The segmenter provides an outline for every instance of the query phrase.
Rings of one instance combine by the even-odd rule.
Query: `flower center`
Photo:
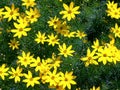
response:
[[[71,14],[73,12],[70,10],[69,9],[68,14]]]
[[[23,28],[20,28],[19,31],[22,32],[23,30]]]
[[[13,15],[13,11],[11,11],[10,13],[11,17]]]

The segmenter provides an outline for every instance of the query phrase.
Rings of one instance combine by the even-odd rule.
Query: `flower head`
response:
[[[41,78],[39,77],[33,77],[31,71],[28,71],[28,74],[24,74],[24,75],[26,79],[23,80],[23,82],[27,83],[27,87],[32,86],[33,88],[35,84],[40,84],[40,82],[38,80]]]
[[[12,40],[11,39],[9,44],[8,42],[9,46],[10,48],[11,46],[12,50],[20,48],[18,46],[20,45],[18,40],[17,42],[15,38]]]
[[[10,69],[12,70],[8,72],[12,75],[8,78],[11,79],[13,79],[14,77],[15,83],[20,82],[20,77],[24,76],[23,75],[22,72],[22,68],[19,67],[19,65],[16,69],[16,70],[13,68]]]
[[[74,50],[70,50],[72,49],[72,45],[71,45],[67,48],[65,43],[63,43],[62,47],[60,44],[58,50],[60,51],[59,55],[64,55],[64,57],[67,57],[69,54],[69,56],[73,56],[72,53],[76,52]]]
[[[28,10],[28,7],[34,7],[36,5],[35,0],[22,0],[22,4],[24,7],[25,5]]]
[[[15,20],[17,19],[17,16],[19,16],[19,12],[18,14],[19,8],[15,8],[14,3],[13,5],[12,3],[11,8],[7,6],[5,6],[5,10],[7,10],[3,13],[4,15],[3,19],[4,18],[8,18],[8,22],[12,20],[12,19]]]
[[[45,33],[42,34],[39,30],[37,35],[36,33],[37,38],[35,38],[35,41],[38,43],[42,43],[43,45],[45,41],[46,43],[46,40],[47,36],[46,38]]]
[[[11,32],[14,33],[15,33],[14,36],[15,37],[21,38],[23,36],[27,36],[27,32],[31,30],[31,28],[27,28],[27,24],[24,24],[22,21],[21,23],[17,24],[19,23],[14,23],[14,25],[16,29],[12,29]]]
[[[6,78],[4,77],[9,75],[8,74],[7,72],[9,68],[6,68],[6,65],[4,64],[3,63],[1,67],[0,65],[0,76],[2,79],[3,80]]]
[[[59,36],[55,35],[55,37],[53,33],[50,35],[48,35],[48,37],[47,41],[49,44],[47,45],[51,45],[54,46],[55,44],[59,44],[59,39],[56,38]]]
[[[72,18],[74,19],[75,18],[75,14],[79,14],[81,12],[77,11],[80,7],[78,6],[74,7],[74,2],[71,2],[69,6],[64,3],[63,2],[63,6],[65,10],[60,12],[60,14],[64,14],[62,18],[65,19],[66,17],[69,22]]]

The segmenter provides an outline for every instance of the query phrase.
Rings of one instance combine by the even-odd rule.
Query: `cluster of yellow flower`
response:
[[[107,10],[106,11],[108,16],[110,16],[112,18],[119,19],[120,17],[120,8],[118,7],[118,3],[114,3],[114,1],[110,2],[111,1],[108,1],[107,6]]]
[[[104,65],[108,62],[116,64],[117,60],[119,63],[120,59],[120,55],[119,57],[120,50],[118,49],[117,48],[114,44],[115,43],[115,39],[112,37],[110,37],[111,39],[110,43],[105,43],[104,45],[100,45],[99,42],[99,41],[97,38],[95,42],[94,40],[94,45],[92,45],[93,50],[91,52],[89,48],[87,50],[87,56],[86,57],[82,57],[81,60],[85,62],[85,66],[89,66],[91,64],[98,65],[98,62],[103,62]]]
[[[109,36],[109,38],[112,40],[108,43],[103,44],[105,45],[100,45],[99,41],[97,38],[96,41],[93,42],[94,45],[90,46],[92,47],[92,51],[90,51],[89,47],[87,50],[87,56],[85,57],[81,57],[80,59],[85,62],[85,66],[89,66],[91,64],[98,65],[99,63],[97,62],[103,62],[104,65],[108,63],[106,62],[117,64],[115,63],[120,61],[120,57],[119,55],[120,51],[115,45],[115,39],[116,37],[120,38],[120,28],[116,22],[115,27],[111,27],[110,31],[111,33]],[[107,12],[108,16],[111,16],[111,18],[119,19],[120,17],[120,8],[117,8],[118,4],[113,1],[112,2],[108,1],[107,6],[107,10],[108,8]]]
[[[55,31],[58,33],[56,35],[52,33],[51,34],[46,36],[46,34],[44,33],[42,34],[39,30],[37,34],[36,33],[36,38],[33,40],[39,44],[43,44],[48,41],[48,45],[52,45],[53,47],[56,45],[58,45],[58,49],[59,53],[57,54],[59,55],[57,58],[54,53],[52,56],[52,58],[43,59],[41,60],[39,56],[36,58],[33,57],[30,52],[26,53],[23,50],[21,56],[17,56],[18,60],[17,61],[17,67],[6,67],[6,64],[2,64],[2,66],[0,66],[0,76],[4,81],[6,76],[10,79],[14,79],[15,83],[17,83],[21,81],[28,84],[26,84],[27,87],[32,86],[32,87],[36,84],[40,84],[40,82],[44,83],[42,84],[49,83],[49,88],[56,88],[56,90],[65,90],[66,88],[71,89],[71,85],[75,85],[77,83],[73,80],[77,77],[75,76],[74,76],[72,71],[70,72],[67,71],[64,73],[61,71],[58,72],[57,69],[62,61],[60,58],[60,54],[61,55],[65,56],[63,57],[73,56],[74,50],[72,50],[72,45],[68,46],[64,43],[60,44],[60,39],[58,39],[58,35],[59,33],[69,38],[72,37],[78,37],[81,39],[85,37],[86,35],[84,32],[77,30],[77,32],[71,32],[68,30],[69,28],[67,25],[66,21],[62,22],[55,16],[54,18],[50,18],[50,21],[48,21],[49,26],[53,26]],[[13,33],[13,37],[14,37],[8,44],[11,49],[12,47],[12,50],[19,49],[20,41],[19,41],[23,36],[27,36],[27,34],[32,28],[30,27],[30,23],[31,24],[38,21],[38,18],[42,15],[40,15],[39,11],[36,6],[35,0],[22,0],[22,5],[27,7],[26,8],[25,12],[19,12],[19,8],[15,8],[15,5],[13,4],[10,6],[12,7],[6,6],[5,7],[0,9],[0,14],[1,22],[3,19],[7,19],[8,23],[12,21],[13,21],[13,26],[10,32]],[[63,7],[65,8],[65,11],[61,11],[60,14],[64,14],[63,17],[63,19],[67,18],[68,21],[75,18],[75,14],[79,14],[81,12],[77,11],[79,8],[79,6],[75,7],[73,2],[71,2],[69,7],[67,4],[63,3]],[[33,72],[34,72],[39,76],[34,76]],[[29,72],[27,73],[26,74],[26,69]]]
[[[43,44],[47,42],[49,44],[47,45],[52,45],[52,47],[56,46],[58,51],[58,53],[54,53],[52,54],[52,58],[42,59],[38,56],[36,59],[30,52],[26,53],[25,51],[22,51],[22,54],[17,56],[17,65],[16,69],[13,67],[6,67],[6,64],[2,64],[0,67],[0,76],[4,81],[6,76],[10,79],[14,79],[15,83],[17,83],[21,81],[28,84],[26,84],[27,87],[32,86],[33,88],[35,84],[40,84],[41,81],[44,84],[48,84],[50,89],[51,88],[55,88],[56,90],[60,90],[71,89],[71,85],[75,85],[76,83],[74,79],[77,77],[73,75],[73,71],[69,72],[67,70],[64,74],[62,71],[58,71],[58,68],[62,62],[60,55],[61,56],[65,56],[62,58],[66,58],[69,56],[73,56],[75,52],[72,48],[73,47],[72,45],[68,45],[59,38],[60,35],[67,38],[75,38],[77,37],[82,40],[86,40],[86,38],[87,34],[83,33],[85,32],[79,30],[75,31],[70,31],[70,26],[66,23],[73,19],[75,19],[75,15],[80,13],[80,11],[78,11],[80,7],[78,6],[74,7],[74,2],[71,2],[69,6],[67,4],[63,3],[63,7],[65,10],[60,11],[59,14],[64,16],[61,19],[56,16],[50,18],[47,22],[49,26],[53,28],[55,32],[46,35],[46,32],[38,31],[34,40],[37,44]],[[19,41],[23,36],[27,36],[28,31],[32,31],[32,27],[30,27],[30,24],[34,24],[33,23],[38,21],[38,19],[41,15],[39,11],[36,6],[35,0],[20,0],[22,1],[22,5],[26,7],[25,12],[19,13],[19,8],[15,8],[14,4],[11,5],[11,7],[5,6],[4,8],[0,8],[0,21],[4,20],[2,19],[7,19],[8,22],[13,21],[13,26],[11,30],[10,31],[13,35],[14,38],[8,43],[9,47],[13,49],[11,50],[19,49],[20,41]],[[117,23],[116,22],[115,27],[111,27],[111,32],[116,35],[114,36],[110,36],[111,41],[108,43],[103,44],[105,45],[100,45],[100,42],[97,38],[95,42],[94,40],[91,50],[89,47],[87,50],[87,55],[84,57],[79,58],[84,62],[86,67],[90,65],[90,64],[99,65],[99,62],[103,62],[104,66],[107,62],[117,64],[115,63],[120,61],[120,55],[119,57],[120,50],[114,45],[115,43],[115,39],[116,38],[114,37],[120,37],[120,29]],[[113,2],[108,1],[107,6],[108,10],[107,11],[108,16],[111,16],[111,18],[119,19],[120,17],[120,8],[118,8],[118,4]],[[93,86],[94,87],[89,90],[100,90],[100,87],[96,88]],[[34,75],[33,72],[37,74]],[[2,31],[1,27],[0,30]],[[61,1],[63,0],[58,0]],[[25,72],[28,71],[27,73]],[[80,89],[75,89],[78,90]]]
[[[5,76],[8,76],[10,80],[11,79],[14,79],[15,83],[19,83],[21,80],[22,77],[23,80],[21,81],[26,83],[27,83],[27,87],[32,86],[32,87],[36,84],[40,84],[40,82],[44,83],[42,84],[49,83],[49,88],[56,88],[56,90],[65,90],[66,86],[68,89],[72,89],[71,88],[72,83],[73,85],[77,83],[73,80],[73,79],[77,78],[71,74],[73,74],[72,70],[71,72],[67,72],[67,70],[64,75],[64,73],[60,71],[58,73],[57,68],[61,66],[60,65],[62,61],[59,55],[57,58],[56,56],[53,52],[52,57],[53,58],[47,58],[46,60],[42,59],[39,58],[41,57],[34,58],[33,55],[30,54],[30,52],[26,53],[23,51],[22,50],[22,55],[17,57],[18,59],[17,63],[18,67],[16,69],[12,67],[10,68],[6,67],[5,63],[4,65],[3,63],[1,67],[0,68],[0,77],[4,80],[5,80]],[[36,75],[38,75],[38,76],[34,76],[34,78],[32,72],[36,72]],[[26,69],[29,68],[31,69],[27,71],[29,72],[27,73],[26,74]]]

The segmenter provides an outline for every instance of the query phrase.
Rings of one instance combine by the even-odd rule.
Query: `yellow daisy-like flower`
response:
[[[16,70],[13,68],[10,69],[12,70],[8,72],[12,75],[8,78],[11,79],[13,79],[14,77],[15,83],[20,82],[20,77],[24,76],[23,75],[21,72],[22,72],[22,68],[20,68],[19,65],[16,69]]]
[[[7,72],[9,68],[6,68],[6,65],[4,64],[3,63],[1,67],[0,65],[0,78],[1,76],[2,80],[5,80],[5,76],[8,76],[8,73]]]
[[[28,74],[24,74],[24,75],[26,79],[23,80],[23,82],[27,83],[27,87],[32,86],[33,88],[35,84],[40,84],[40,82],[38,80],[41,78],[39,77],[33,77],[31,71],[28,71]]]
[[[111,27],[111,32],[115,34],[115,37],[119,37],[120,39],[120,28],[117,23],[115,23],[115,27]]]
[[[25,5],[28,10],[28,7],[34,7],[36,5],[35,0],[22,0],[22,4],[24,7]]]
[[[42,34],[39,30],[37,35],[36,33],[37,38],[35,38],[35,41],[38,43],[42,43],[43,45],[45,41],[46,43],[46,40],[47,36],[46,38],[45,33]]]
[[[18,14],[19,8],[15,8],[14,4],[12,4],[11,8],[7,6],[5,6],[5,10],[8,10],[3,13],[4,17],[2,18],[8,18],[8,22],[12,20],[12,19],[15,20],[17,19],[17,16],[19,16],[19,12]]]
[[[65,43],[63,43],[62,47],[60,44],[58,50],[60,51],[59,55],[64,55],[64,57],[67,57],[69,54],[69,56],[73,56],[72,53],[76,52],[74,50],[70,50],[72,49],[72,45],[71,45],[67,48]]]
[[[40,14],[37,8],[32,9],[31,7],[30,10],[31,11],[26,11],[28,21],[31,23],[33,23],[37,21],[40,16]]]
[[[98,62],[95,60],[99,57],[94,55],[96,54],[95,53],[97,52],[93,51],[91,52],[89,48],[87,49],[87,53],[86,57],[79,58],[81,59],[81,60],[85,62],[85,66],[87,67],[91,64],[98,65]]]
[[[71,2],[70,5],[71,6],[69,6],[64,3],[63,2],[63,6],[65,10],[64,11],[60,11],[60,14],[64,14],[62,18],[65,19],[66,17],[69,22],[72,18],[74,19],[75,18],[75,14],[79,14],[80,12],[77,10],[81,7],[78,6],[74,7],[74,2]]]
[[[50,18],[50,19],[47,23],[50,25],[48,26],[53,26],[54,28],[54,29],[59,25],[61,24],[60,20],[58,20],[60,19],[55,16],[54,18]]]
[[[61,71],[61,81],[59,83],[60,86],[63,86],[64,90],[66,87],[70,90],[71,90],[71,84],[74,85],[77,83],[72,79],[75,79],[77,77],[72,75],[74,73],[72,72],[66,72],[64,75]]]
[[[40,57],[36,57],[38,58],[34,60],[32,64],[30,64],[30,67],[35,67],[35,71],[38,72],[36,71],[40,71],[41,65],[42,63]]]
[[[86,36],[88,35],[83,32],[78,30],[77,30],[76,35],[76,37],[79,37],[81,39],[85,37]]]
[[[59,39],[56,38],[59,36],[55,35],[55,37],[53,33],[50,35],[48,35],[48,40],[47,38],[48,45],[50,45],[54,46],[55,44],[59,44]]]
[[[9,44],[8,42],[10,48],[12,48],[12,50],[17,49],[19,49],[18,45],[19,46],[20,45],[19,42],[20,41],[18,41],[14,38],[12,41],[11,39]]]
[[[34,59],[33,56],[30,55],[30,52],[26,53],[23,51],[22,54],[22,56],[18,56],[17,59],[18,57],[18,63],[20,63],[20,64],[25,66],[26,67],[31,64],[31,63]]]
[[[16,29],[12,29],[11,32],[14,33],[15,33],[14,36],[15,37],[21,38],[23,36],[27,36],[27,32],[31,30],[31,28],[25,28],[27,27],[26,24],[22,23],[18,24],[19,23],[14,23],[14,25]]]

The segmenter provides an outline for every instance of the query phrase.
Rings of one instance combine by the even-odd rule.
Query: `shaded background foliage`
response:
[[[82,89],[87,90],[94,85],[103,87],[100,89],[105,90],[120,90],[120,65],[118,62],[116,65],[112,64],[103,65],[101,64],[97,66],[91,65],[92,66],[86,68],[80,58],[81,57],[86,55],[86,49],[92,45],[93,41],[97,38],[106,42],[110,41],[109,40],[108,36],[110,27],[113,26],[116,21],[120,24],[120,20],[116,20],[112,19],[111,18],[106,16],[106,11],[105,13],[106,7],[106,0],[63,0],[64,3],[68,4],[72,1],[74,1],[76,6],[79,5],[80,7],[81,14],[77,15],[76,19],[69,22],[67,23],[71,26],[70,30],[72,31],[81,30],[86,32],[87,33],[88,43],[84,44],[79,38],[71,39],[60,37],[63,41],[60,42],[62,43],[64,42],[70,45],[71,43],[74,47],[72,48],[76,51],[75,54],[76,57],[73,57],[63,58],[63,62],[60,68],[58,69],[64,71],[62,72],[69,71],[73,71],[77,78],[76,77],[77,86],[73,86],[72,89],[73,90],[76,88],[74,87],[79,87]],[[38,7],[41,14],[41,16],[37,22],[29,26],[33,29],[28,33],[28,36],[21,39],[20,40],[20,46],[21,50],[23,50],[27,52],[30,51],[35,57],[39,56],[42,58],[46,58],[51,57],[52,53],[57,51],[57,49],[55,46],[54,50],[52,46],[48,46],[46,42],[45,45],[41,45],[34,42],[35,34],[39,31],[43,32],[44,33],[49,34],[52,32],[54,32],[53,28],[50,28],[47,23],[50,17],[54,17],[55,15],[61,18],[61,15],[59,15],[59,11],[63,10],[62,6],[62,2],[58,2],[58,0],[36,0],[37,6]],[[2,33],[0,36],[0,64],[5,63],[7,63],[9,67],[10,66],[15,65],[15,61],[18,60],[16,56],[20,54],[20,51],[18,50],[13,51],[9,48],[8,43],[12,37],[12,33],[7,33],[7,30],[11,29],[12,25],[13,25],[13,21],[12,20],[10,23],[6,23],[5,24],[6,20],[2,22],[0,22],[0,27],[4,28],[3,29]],[[25,84],[20,83],[18,84],[14,84],[13,80],[6,80],[4,81],[0,80],[0,88],[1,86],[3,90],[22,90],[20,89],[27,90],[40,90],[38,89],[44,90],[48,90],[47,85],[40,84],[40,86],[36,85],[34,89],[30,87],[26,89],[26,88]],[[26,9],[22,6],[21,5],[21,1],[19,0],[1,0],[0,7],[9,6],[13,3],[15,3],[15,6],[20,8],[20,12],[22,12]],[[120,39],[117,38],[116,46],[120,49]],[[116,0],[116,2],[120,2],[119,0]]]

